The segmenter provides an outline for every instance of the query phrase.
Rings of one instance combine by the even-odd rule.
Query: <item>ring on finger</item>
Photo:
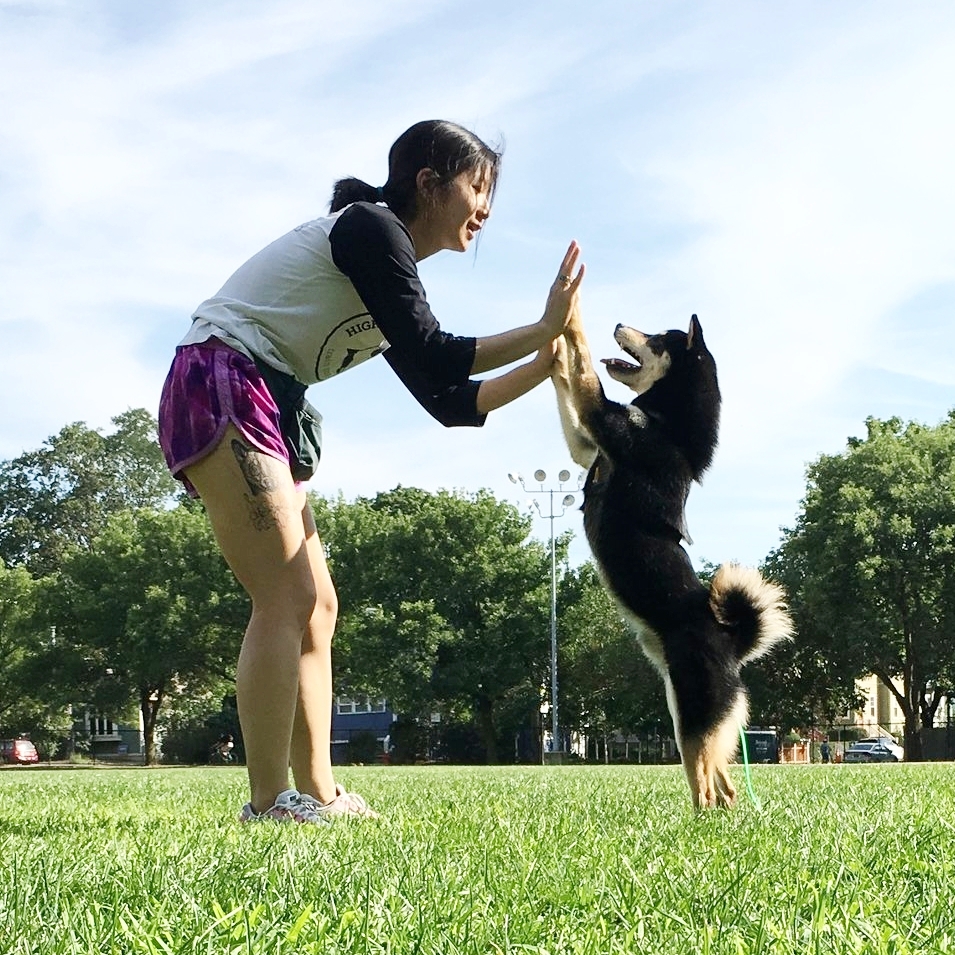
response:
[[[558,274],[558,280],[566,283],[570,281],[570,276],[566,274]]]

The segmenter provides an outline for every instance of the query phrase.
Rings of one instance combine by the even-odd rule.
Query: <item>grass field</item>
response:
[[[743,797],[736,811],[693,814],[680,767],[354,768],[340,777],[383,813],[383,819],[323,828],[263,825],[241,827],[232,821],[246,796],[242,769],[15,770],[0,772],[0,953],[63,953],[428,953],[595,953],[914,953],[955,953],[955,766],[949,765],[754,767],[753,781],[762,809]]]

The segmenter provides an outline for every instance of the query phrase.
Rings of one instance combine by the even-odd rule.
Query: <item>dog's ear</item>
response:
[[[691,317],[687,338],[687,350],[691,350],[695,347],[702,347],[704,343],[701,325],[695,313]]]

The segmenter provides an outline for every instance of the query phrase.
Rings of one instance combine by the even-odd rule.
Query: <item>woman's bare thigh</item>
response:
[[[305,492],[296,488],[287,464],[257,450],[230,424],[220,442],[211,453],[187,469],[186,474],[196,488],[208,514],[222,552],[237,578],[257,604],[288,600],[290,590],[297,599],[314,602],[315,588],[306,542],[306,528],[303,516]]]

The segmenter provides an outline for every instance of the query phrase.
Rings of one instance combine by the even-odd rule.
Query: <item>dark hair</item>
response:
[[[335,212],[355,201],[386,202],[393,212],[406,222],[418,213],[417,175],[421,169],[430,168],[438,177],[437,186],[446,185],[460,173],[473,170],[488,177],[491,199],[495,190],[500,168],[501,152],[490,147],[468,130],[454,123],[438,120],[430,120],[417,123],[404,132],[392,145],[388,156],[389,172],[387,182],[379,189],[357,178],[346,178],[335,182],[329,212]]]

